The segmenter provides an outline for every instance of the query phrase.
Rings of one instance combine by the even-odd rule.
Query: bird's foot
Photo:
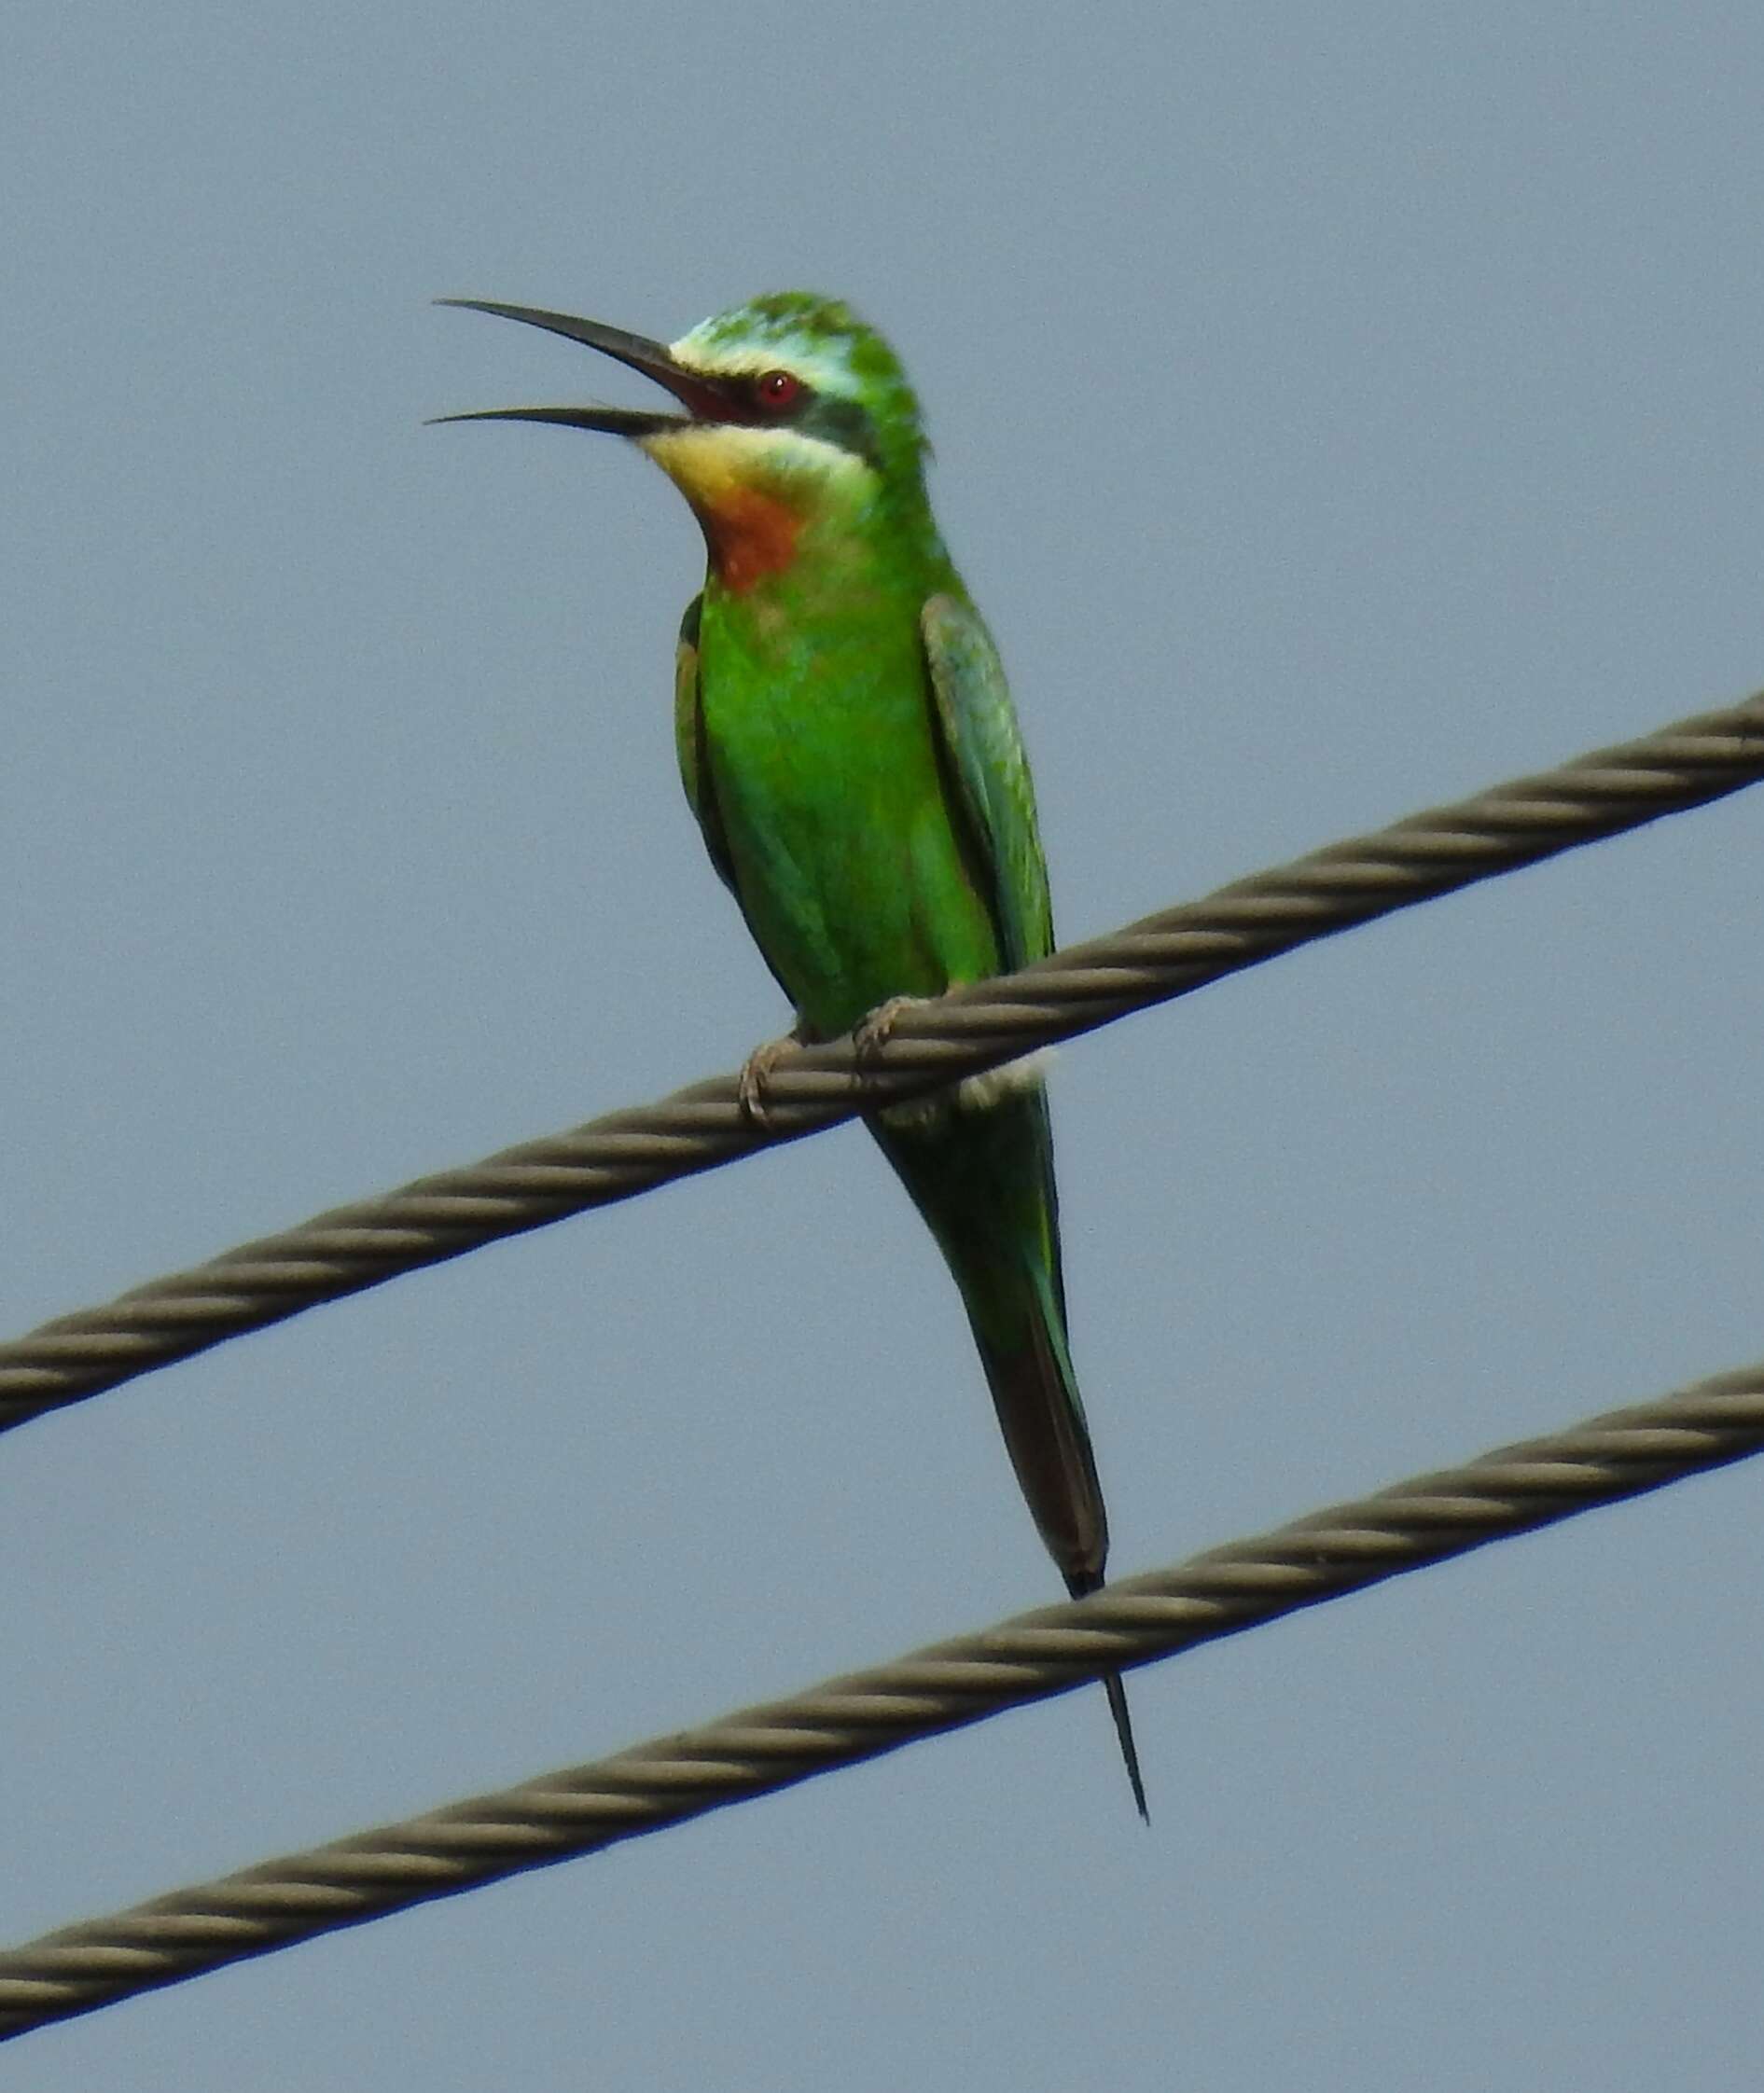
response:
[[[761,1130],[770,1127],[771,1117],[764,1093],[767,1082],[779,1065],[800,1049],[804,1042],[801,1033],[795,1029],[791,1033],[766,1043],[754,1049],[743,1063],[738,1078],[737,1105],[743,1118]]]
[[[858,1063],[875,1060],[891,1038],[900,1018],[907,1010],[932,999],[922,997],[900,995],[887,999],[862,1018],[853,1029],[852,1038]]]
[[[851,1031],[859,1075],[876,1063],[902,1015],[914,1006],[934,999],[903,995],[887,999],[866,1015]],[[926,1129],[937,1125],[947,1113],[950,1092],[938,1090],[876,1109],[876,1117],[890,1129]]]

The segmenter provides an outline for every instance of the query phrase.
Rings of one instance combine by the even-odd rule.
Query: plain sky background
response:
[[[672,636],[702,556],[678,497],[615,442],[546,429],[422,427],[448,409],[646,393],[570,345],[426,302],[454,293],[559,306],[665,337],[765,287],[843,293],[896,340],[928,405],[940,519],[1009,663],[1037,775],[1062,934],[1077,938],[1315,845],[1740,696],[1763,682],[1764,26],[1742,5],[888,7],[12,5],[0,35],[0,365],[5,436],[1,1303],[8,1333],[320,1209],[729,1068],[786,1020],[680,801],[668,723]],[[42,2093],[557,2088],[1731,2088],[1758,2073],[1761,1468],[1740,1467],[1139,1674],[1132,1687],[1155,1821],[1135,1823],[1097,1694],[1016,1714],[708,1822],[207,1978],[0,2049],[0,2084]],[[395,1284],[33,1425],[0,1445],[0,1938],[8,1939],[614,1748],[1059,1596],[1007,1471],[952,1287],[881,1160],[852,1128]],[[1764,796],[1752,794],[1313,949],[1067,1048],[1054,1080],[1075,1331],[1124,1573],[1758,1355]]]

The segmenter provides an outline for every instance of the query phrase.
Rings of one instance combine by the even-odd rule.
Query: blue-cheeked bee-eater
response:
[[[1030,775],[998,652],[946,550],[924,490],[925,444],[919,405],[892,348],[843,303],[795,291],[765,296],[701,323],[672,346],[554,312],[472,299],[442,300],[545,328],[609,356],[666,388],[678,409],[527,408],[445,420],[522,419],[613,434],[634,443],[669,475],[698,518],[708,549],[707,577],[681,626],[675,681],[676,749],[685,790],[712,861],[795,1010],[797,1041],[885,1030],[892,1005],[1025,965],[1053,949],[1050,903]],[[1108,1537],[1104,1505],[1068,1342],[1049,1108],[1033,1061],[872,1115],[868,1127],[932,1231],[959,1286],[1014,1470],[1041,1534],[1075,1598],[1103,1585]],[[1137,1808],[1146,1805],[1121,1676],[1108,1675],[1105,1688]],[[764,1076],[782,1043],[749,1061],[743,1096],[762,1113]]]

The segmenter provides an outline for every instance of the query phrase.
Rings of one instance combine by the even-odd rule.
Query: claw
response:
[[[764,1097],[765,1086],[779,1064],[799,1050],[803,1043],[799,1033],[794,1033],[763,1044],[751,1052],[743,1065],[738,1080],[738,1107],[743,1116],[757,1128],[766,1129],[771,1125],[771,1115]]]
[[[870,1011],[853,1028],[852,1036],[858,1060],[873,1060],[888,1043],[902,1014],[911,1007],[932,999],[913,996],[898,995],[888,999]]]

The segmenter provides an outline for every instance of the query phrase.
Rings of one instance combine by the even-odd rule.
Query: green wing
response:
[[[699,825],[711,861],[719,877],[739,901],[733,866],[710,777],[700,694],[698,643],[702,597],[694,597],[683,616],[676,652],[674,691],[674,728],[677,762],[686,797]]]
[[[1033,785],[1004,672],[992,637],[973,606],[950,595],[937,595],[924,603],[921,622],[943,751],[991,881],[989,898],[999,933],[1003,965],[1011,970],[1049,954],[1054,945],[1046,865],[1039,839]]]

